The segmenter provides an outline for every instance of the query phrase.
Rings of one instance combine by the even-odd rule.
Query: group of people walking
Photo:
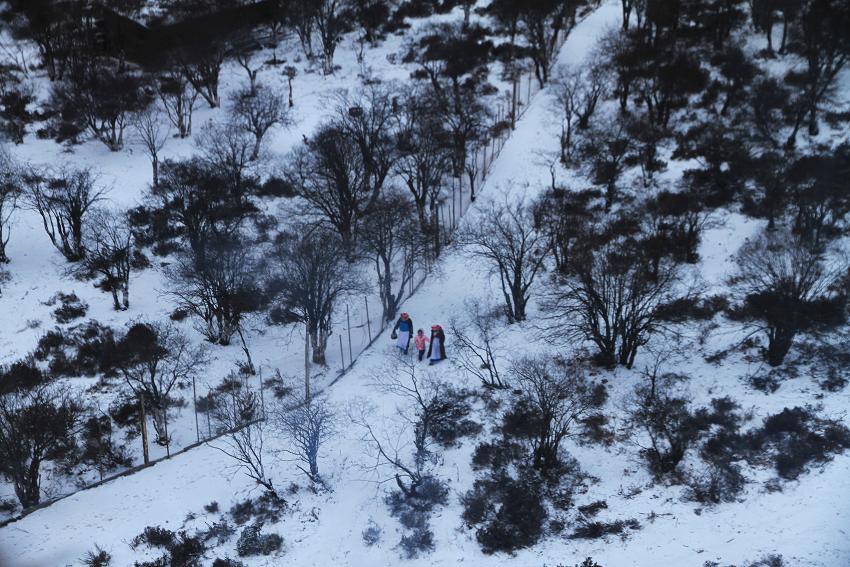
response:
[[[413,334],[414,324],[408,313],[402,312],[394,327],[391,336],[396,342],[396,346],[404,355],[408,354],[411,339],[413,339],[415,348],[418,352],[418,360],[422,361],[426,354],[430,365],[438,363],[446,358],[445,349],[445,335],[440,325],[432,325],[430,338],[426,336],[423,329],[419,329]]]

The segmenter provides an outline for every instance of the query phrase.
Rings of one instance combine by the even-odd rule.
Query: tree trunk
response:
[[[327,337],[317,330],[310,330],[310,338],[312,350],[312,362],[326,367],[326,349]]]
[[[777,328],[768,329],[768,336],[767,361],[770,366],[776,367],[781,365],[785,357],[790,350],[795,333],[792,329]]]
[[[24,510],[36,505],[40,502],[40,460],[33,459],[26,471],[23,478],[14,483],[15,492]]]
[[[158,170],[159,172],[158,163],[158,157],[155,153],[152,157],[152,176],[153,188],[157,188],[159,184],[158,181]]]

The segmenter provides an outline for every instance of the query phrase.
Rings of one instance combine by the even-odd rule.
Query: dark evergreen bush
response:
[[[252,525],[244,527],[236,544],[237,553],[242,557],[261,555],[268,555],[277,551],[282,547],[283,539],[277,534],[261,534],[263,523],[256,523]]]

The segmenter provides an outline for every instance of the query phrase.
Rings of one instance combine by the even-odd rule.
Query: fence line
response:
[[[475,145],[459,177],[450,176],[450,187],[444,188],[447,198],[437,207],[438,225],[442,245],[451,243],[451,235],[458,227],[462,218],[483,188],[490,173],[519,120],[524,116],[535,96],[542,90],[532,68],[512,81],[507,97],[507,106],[500,101],[494,110],[494,121],[488,130],[486,137]],[[348,336],[348,343],[352,344],[352,331],[369,332],[365,343],[354,356],[350,350],[348,363],[342,356],[337,376],[327,386],[333,385],[349,371],[362,353],[371,347],[386,329],[389,322],[383,320],[383,312],[377,322],[371,319],[368,310],[368,298],[364,297],[366,308],[366,319],[364,323],[352,327],[349,316],[343,330]],[[409,291],[401,300],[407,300],[416,293],[433,269],[434,260],[426,258],[426,266],[420,278],[411,278]],[[568,27],[560,30],[556,39],[553,59],[550,63],[550,77],[558,55],[572,28]],[[350,313],[350,305],[346,304],[346,314]],[[344,338],[340,335],[340,350]]]
[[[442,235],[441,245],[449,244],[453,233],[459,225],[461,219],[474,201],[474,196],[482,192],[486,180],[518,121],[524,116],[534,97],[542,90],[532,69],[526,75],[521,74],[512,82],[509,96],[510,112],[500,102],[495,110],[495,119],[485,138],[475,146],[459,177],[451,177],[451,202],[444,200],[437,209],[438,219],[438,229]],[[263,416],[226,431],[214,431],[211,425],[210,408],[200,412],[206,414],[206,436],[201,428],[198,412],[197,386],[193,378],[192,386],[196,431],[196,441],[173,452],[166,446],[166,455],[153,459],[145,459],[145,463],[134,466],[68,493],[46,500],[14,517],[0,521],[0,528],[15,522],[38,510],[42,509],[82,491],[95,488],[117,479],[132,475],[215,440],[266,420],[262,373],[261,367],[259,373],[259,392]],[[352,328],[350,304],[346,304],[346,330],[348,337],[348,361],[346,365],[343,335],[339,334],[341,367],[337,375],[327,386],[331,386],[340,380],[353,366],[361,354],[371,347],[383,333],[388,324],[381,314],[378,326],[373,327],[368,304],[368,297],[364,297],[366,320]],[[415,270],[409,282],[408,293],[402,297],[402,302],[412,297],[426,281],[436,262],[428,252],[425,259],[425,267],[419,280],[415,276],[419,270]],[[366,330],[367,341],[355,356],[353,352],[352,329]],[[559,30],[550,70],[571,29]],[[465,184],[470,173],[472,184],[465,193]],[[524,101],[522,96],[524,76],[526,95]],[[245,388],[250,390],[245,376]],[[208,388],[208,400],[213,390]],[[317,389],[313,395],[323,392]],[[464,197],[468,201],[464,207]]]

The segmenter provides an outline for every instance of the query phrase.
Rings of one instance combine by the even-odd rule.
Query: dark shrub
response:
[[[244,527],[237,542],[236,547],[238,555],[242,557],[261,555],[268,555],[281,549],[283,540],[278,534],[261,534],[262,523],[256,523],[252,525]]]
[[[227,542],[235,534],[235,530],[226,520],[222,520],[208,525],[208,528],[198,532],[198,536],[205,542],[215,540],[216,545],[221,545]]]
[[[226,557],[224,558],[216,558],[213,562],[211,567],[246,567],[244,563]]]
[[[112,558],[110,554],[95,544],[95,549],[87,552],[80,562],[87,567],[108,567],[111,563]]]
[[[569,538],[576,539],[596,539],[604,537],[608,535],[624,535],[628,529],[634,531],[641,528],[640,523],[634,519],[618,520],[609,523],[599,522],[586,522],[575,529]]]
[[[433,534],[430,529],[426,526],[417,527],[413,529],[408,533],[402,536],[399,544],[407,559],[412,559],[417,557],[421,554],[431,552],[435,547],[433,538]]]
[[[608,509],[607,502],[603,500],[599,500],[583,506],[579,506],[577,510],[586,516],[595,516],[601,509]]]
[[[260,186],[257,191],[257,195],[261,197],[281,197],[290,198],[295,197],[297,193],[291,182],[281,178],[272,176]]]
[[[532,473],[526,473],[515,479],[504,473],[497,473],[488,478],[478,479],[471,490],[462,499],[464,506],[463,519],[469,526],[479,526],[476,532],[476,538],[485,553],[509,552],[534,545],[543,534],[547,513],[543,504],[542,481]]]
[[[218,513],[219,511],[219,505],[217,501],[213,501],[208,504],[204,506],[205,513],[206,512],[210,514]]]
[[[759,462],[765,457],[771,461],[779,476],[784,479],[791,480],[795,479],[813,463],[818,464],[830,461],[834,454],[842,452],[850,447],[850,430],[838,421],[821,418],[815,415],[812,408],[786,408],[779,413],[766,417],[761,428],[750,433],[747,439],[751,458]]]
[[[92,320],[64,331],[57,329],[48,332],[40,339],[34,354],[36,360],[47,361],[51,375],[74,377],[83,375],[93,376],[99,373],[109,373],[114,369],[111,363],[114,342],[112,329]]]
[[[713,319],[716,314],[726,312],[729,308],[729,300],[724,296],[717,295],[703,298],[697,297],[679,298],[659,306],[657,311],[659,320],[677,323],[683,323],[689,321],[707,321]]]
[[[13,363],[7,368],[4,369],[0,368],[0,394],[7,393],[14,391],[30,390],[41,384],[43,384],[49,380],[34,363],[32,360],[21,360]]]
[[[176,308],[169,316],[169,320],[176,322],[180,322],[184,320],[189,316],[189,312],[184,309]]]
[[[171,567],[200,567],[199,561],[207,549],[200,537],[187,535],[186,532],[180,532],[177,536],[175,541],[169,549],[171,557]]]
[[[253,518],[260,523],[275,523],[279,521],[285,504],[284,501],[267,492],[266,492],[256,499],[246,499],[245,501],[235,504],[230,510],[230,514],[236,524],[239,525],[245,524]]]
[[[496,469],[503,468],[512,462],[520,460],[524,455],[524,448],[521,444],[508,440],[502,439],[493,443],[484,442],[477,446],[473,455],[472,464],[474,470],[478,470],[490,468]]]
[[[596,413],[579,420],[583,428],[581,435],[581,439],[586,443],[597,443],[606,446],[610,446],[615,441],[615,430],[609,425],[610,421],[609,417],[602,413]]]
[[[387,496],[386,501],[390,509],[390,513],[395,517],[401,517],[406,512],[410,510],[420,512],[429,512],[439,505],[443,505],[447,502],[448,496],[448,487],[436,477],[430,476],[426,476],[413,495],[406,495],[399,491],[394,491]]]
[[[459,438],[477,435],[483,429],[480,424],[467,418],[471,408],[467,400],[469,393],[448,389],[430,401],[431,411],[435,417],[431,422],[429,430],[432,437],[437,443],[444,447],[450,447],[456,444]]]
[[[724,502],[733,502],[743,489],[746,481],[742,474],[739,466],[731,463],[710,464],[705,472],[700,475],[690,479],[685,495],[686,499],[705,504],[718,504]]]
[[[141,545],[146,545],[153,547],[168,548],[174,543],[176,537],[174,532],[168,529],[158,526],[147,526],[142,533],[135,537],[131,543],[131,547],[135,548]]]
[[[370,547],[376,544],[380,541],[382,533],[381,529],[374,521],[370,520],[369,523],[362,533],[362,538],[365,545]]]
[[[86,316],[88,305],[77,297],[75,293],[66,294],[62,292],[57,292],[46,304],[51,306],[59,302],[60,304],[53,312],[54,317],[58,323],[63,324],[68,323],[72,320]]]

